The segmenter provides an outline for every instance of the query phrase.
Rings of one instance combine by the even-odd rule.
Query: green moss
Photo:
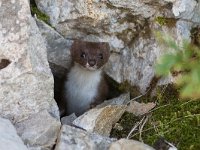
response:
[[[49,16],[48,16],[40,11],[38,9],[34,0],[30,0],[30,2],[31,14],[34,16],[36,13],[37,18],[43,21],[48,24],[49,24],[49,18],[50,20]]]
[[[167,18],[159,16],[160,17],[156,17],[155,20],[155,22],[159,24],[161,26],[174,27],[175,27],[177,20],[178,19],[172,18]]]
[[[145,19],[139,15],[133,15],[131,11],[131,9],[123,7],[119,7],[115,6],[108,2],[104,3],[106,4],[107,8],[112,9],[119,10],[122,14],[126,15],[123,17],[119,17],[117,22],[120,24],[124,24],[124,23],[128,24],[131,23],[135,24],[134,30],[132,27],[126,29],[121,32],[117,33],[117,37],[123,41],[127,46],[132,47],[132,46],[137,38],[140,37],[148,38],[151,36],[149,36],[151,32],[150,27],[149,29],[149,24],[148,19]]]
[[[157,89],[157,95],[154,100],[157,101],[157,106],[152,112],[148,114],[149,118],[148,122],[145,125],[142,132],[142,138],[144,142],[150,145],[153,145],[157,139],[161,137],[174,144],[178,149],[183,150],[196,150],[200,149],[200,145],[199,141],[200,137],[200,100],[192,101],[193,100],[187,101],[179,100],[178,95],[179,95],[178,90],[174,89],[174,86],[170,86],[165,88],[161,87]],[[128,134],[138,120],[140,120],[142,116],[136,118],[133,114],[125,113],[122,117],[118,123],[124,128],[120,131],[113,128],[111,136],[119,138],[123,137],[127,137]],[[132,139],[138,139],[139,135],[138,130],[131,135],[136,135]]]
[[[130,28],[128,28],[124,30],[121,32],[117,33],[117,37],[123,41],[131,48],[135,41],[138,37],[149,38],[151,34],[151,31],[149,27],[149,23],[148,20],[141,17],[137,15],[134,15],[129,12],[127,12],[125,16],[125,17],[117,19],[119,20],[117,21],[121,24],[127,23],[131,23],[135,24],[135,25],[134,29]]]

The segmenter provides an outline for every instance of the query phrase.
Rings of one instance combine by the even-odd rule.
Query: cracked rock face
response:
[[[17,0],[19,1],[11,0],[1,0],[0,3],[0,116],[7,118],[14,124],[21,123],[20,128],[25,128],[26,130],[21,130],[21,135],[31,132],[38,133],[38,136],[42,137],[46,136],[46,132],[40,132],[40,128],[35,128],[34,131],[29,130],[28,125],[21,122],[28,119],[33,115],[45,110],[46,112],[46,116],[51,115],[54,121],[45,125],[46,129],[51,129],[51,135],[54,141],[55,141],[59,126],[59,121],[55,119],[57,118],[58,120],[59,116],[58,108],[54,100],[53,95],[53,77],[48,64],[47,60],[46,47],[45,42],[43,38],[40,33],[35,21],[31,16],[29,4],[29,0]],[[26,144],[41,146],[45,143],[35,142],[32,136],[26,136]],[[42,126],[42,122],[36,120],[35,124],[38,126]],[[48,144],[47,144],[50,148],[54,143],[50,140]],[[43,122],[48,121],[48,116],[47,118],[43,116]],[[57,125],[53,127],[53,123]],[[40,115],[37,117],[40,118]],[[42,113],[41,116],[42,119]]]
[[[80,39],[92,41],[100,41],[109,42],[111,50],[111,56],[108,64],[106,68],[106,73],[119,83],[121,83],[127,80],[131,84],[138,87],[141,92],[144,93],[155,75],[154,66],[157,59],[164,53],[163,49],[157,41],[153,31],[159,31],[163,33],[163,35],[170,34],[165,30],[173,30],[173,33],[169,35],[174,38],[177,43],[181,43],[185,39],[190,40],[190,29],[197,24],[192,22],[200,22],[199,18],[200,14],[199,4],[194,0],[190,1],[184,0],[156,0],[158,1],[150,0],[126,0],[122,1],[116,0],[84,0],[86,1],[80,0],[75,1],[69,0],[63,0],[62,2],[59,0],[36,0],[36,3],[39,9],[51,17],[50,22],[61,35],[68,39]],[[173,27],[159,26],[154,19],[159,16],[166,18],[173,18],[175,17],[180,18]],[[188,21],[184,21],[184,19],[188,19]],[[171,83],[171,80],[167,81]]]
[[[22,120],[30,115],[38,112],[43,109],[47,110],[53,114],[58,117],[58,110],[55,102],[53,98],[53,77],[49,68],[46,56],[46,50],[45,43],[38,29],[34,20],[31,16],[30,11],[28,0],[12,1],[3,0],[1,1],[0,10],[0,59],[6,59],[10,61],[10,64],[4,68],[0,70],[0,115],[10,119],[14,122]]]
[[[109,139],[111,138],[101,136],[97,134],[91,133],[87,133],[87,132],[77,128],[72,127],[67,125],[63,125],[61,129],[59,138],[58,138],[55,150],[66,150],[67,147],[67,150],[108,150],[108,149],[110,145],[113,141],[117,141],[114,139]]]
[[[27,147],[26,147],[21,139],[17,134],[16,130],[10,121],[6,119],[0,118],[0,147],[1,150],[28,150]]]
[[[78,127],[82,128],[89,132],[94,132],[104,136],[109,136],[113,125],[119,120],[125,111],[127,107],[126,105],[130,99],[130,95],[128,94],[124,94],[118,97],[107,101],[88,111],[73,121],[73,124]]]
[[[131,84],[139,87],[142,92],[144,92],[155,74],[154,72],[153,65],[160,54],[160,50],[156,42],[154,37],[151,37],[151,32],[149,22],[147,18],[159,15],[168,14],[171,18],[172,13],[169,7],[169,3],[161,1],[155,2],[150,0],[146,1],[132,1],[128,0],[124,1],[113,0],[109,1],[97,0],[85,0],[87,1],[80,0],[76,1],[64,0],[62,2],[58,0],[49,1],[47,7],[47,2],[42,0],[38,1],[36,0],[36,3],[39,9],[51,17],[51,23],[61,35],[68,39],[81,39],[91,41],[101,41],[109,42],[111,49],[111,57],[106,69],[107,74],[120,83],[128,80]],[[52,11],[53,7],[60,11]],[[158,11],[162,8],[162,12]]]

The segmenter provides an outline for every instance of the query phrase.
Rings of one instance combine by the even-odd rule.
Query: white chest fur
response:
[[[71,68],[71,69],[68,75],[68,79],[65,83],[65,98],[67,101],[67,110],[68,114],[75,112],[78,115],[89,109],[90,105],[94,99],[95,96],[97,95],[98,89],[99,84],[101,80],[101,70],[91,71],[89,71],[81,67],[77,64],[75,64],[75,66]]]

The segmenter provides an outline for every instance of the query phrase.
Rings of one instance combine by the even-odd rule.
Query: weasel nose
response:
[[[88,62],[91,67],[93,67],[96,63],[96,61],[94,60],[89,60]]]

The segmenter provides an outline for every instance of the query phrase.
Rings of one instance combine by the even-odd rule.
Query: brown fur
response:
[[[72,59],[72,68],[76,65],[80,66],[80,68],[89,72],[91,72],[91,73],[100,69],[106,64],[108,60],[110,55],[109,48],[109,44],[105,42],[92,42],[76,40],[72,45],[70,50]],[[107,96],[108,92],[108,87],[106,82],[104,78],[104,74],[102,71],[101,76],[100,82],[98,85],[97,93],[91,101],[88,108],[91,108],[99,104],[105,100]],[[84,112],[82,111],[84,110],[75,110],[75,112],[78,116],[79,115]],[[65,100],[68,104],[68,99],[66,94],[65,99]],[[66,79],[65,86],[69,81],[70,80]],[[69,116],[70,113],[73,113],[70,111],[69,113],[67,110]],[[76,102],[76,98],[75,97],[74,102]],[[79,103],[76,104],[79,105]],[[71,106],[70,110],[72,108]],[[65,90],[67,89],[66,87]]]
[[[108,60],[110,55],[109,50],[109,44],[105,42],[92,42],[76,40],[72,45],[71,50],[70,49],[71,53],[72,61],[75,62],[79,63],[80,65],[85,66],[87,62],[88,61],[92,60],[96,60],[97,65],[98,69],[104,65]],[[82,59],[84,58],[80,57],[81,53],[83,53],[87,54],[86,57],[86,59]],[[102,53],[103,59],[98,58]]]

